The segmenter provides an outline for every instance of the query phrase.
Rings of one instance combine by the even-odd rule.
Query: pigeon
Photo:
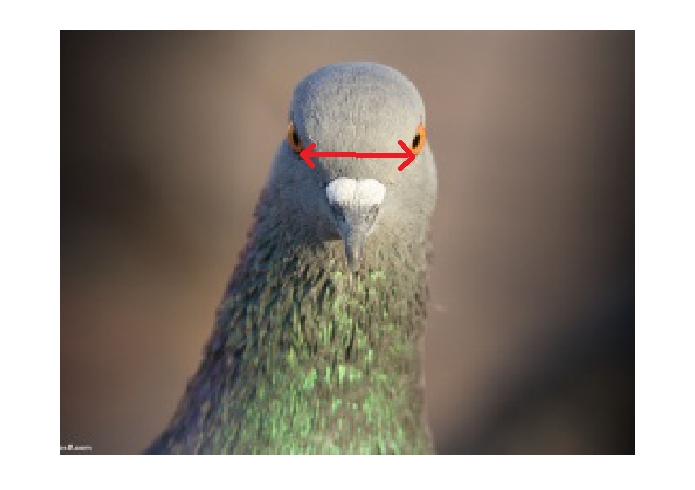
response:
[[[396,69],[376,63],[356,62],[327,65],[315,71],[297,85],[289,109],[287,134],[277,150],[266,184],[260,195],[248,239],[217,309],[212,334],[204,349],[199,369],[190,381],[169,425],[145,452],[152,454],[428,454],[435,450],[425,414],[422,351],[428,295],[428,270],[432,261],[431,226],[437,191],[436,169],[431,146],[427,144],[425,108],[416,86]],[[316,152],[369,153],[402,152],[399,141],[404,142],[416,158],[401,171],[398,160],[365,156],[311,156],[312,168],[305,159],[307,146],[314,144]]]

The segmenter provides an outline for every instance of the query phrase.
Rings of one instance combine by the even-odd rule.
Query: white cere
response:
[[[337,204],[341,206],[349,206],[370,207],[380,205],[384,198],[386,190],[383,184],[373,179],[369,179],[357,181],[353,179],[345,178],[341,177],[334,180],[327,186],[326,191],[328,199],[331,204]]]

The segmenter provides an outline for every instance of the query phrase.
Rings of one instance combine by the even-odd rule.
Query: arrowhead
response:
[[[405,151],[405,155],[408,157],[398,168],[399,171],[401,171],[405,168],[414,160],[415,156],[415,155],[409,147],[401,140],[397,141],[401,147]]]
[[[311,168],[315,168],[315,165],[311,159],[310,158],[310,154],[312,150],[316,147],[316,143],[312,143],[301,152],[300,155]]]

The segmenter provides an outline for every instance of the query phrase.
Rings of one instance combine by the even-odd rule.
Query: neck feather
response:
[[[364,264],[354,274],[346,267],[340,240],[318,242],[298,240],[281,226],[265,233],[254,233],[236,269],[217,314],[216,326],[198,374],[191,382],[177,419],[201,428],[194,433],[178,437],[180,451],[254,453],[420,453],[432,451],[424,423],[419,342],[425,324],[427,244],[385,241],[369,236]]]

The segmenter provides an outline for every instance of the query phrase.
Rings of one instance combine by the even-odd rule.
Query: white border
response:
[[[642,7],[635,2],[533,2],[476,2],[442,9],[433,2],[403,2],[385,7],[373,2],[227,2],[49,2],[3,6],[2,55],[2,187],[0,207],[2,213],[3,329],[3,411],[6,428],[2,446],[7,455],[21,460],[16,464],[5,458],[8,481],[43,487],[147,487],[224,485],[250,487],[271,485],[335,488],[353,486],[494,488],[498,487],[561,488],[692,487],[693,393],[693,266],[693,157],[691,148],[694,81],[690,13],[674,3],[663,2]],[[584,28],[637,29],[637,145],[636,174],[637,204],[637,457],[504,457],[352,458],[173,458],[113,457],[59,458],[59,313],[60,309],[59,214],[59,29],[228,28],[365,28],[388,29],[447,28],[521,28]]]

